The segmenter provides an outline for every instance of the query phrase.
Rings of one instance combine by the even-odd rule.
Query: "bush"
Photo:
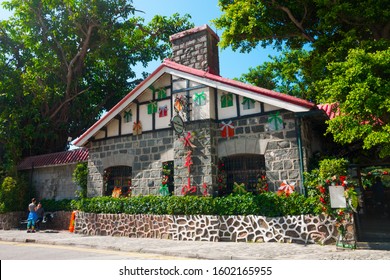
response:
[[[97,197],[72,201],[72,206],[76,209],[84,212],[97,213],[113,213],[171,215],[259,215],[273,217],[289,215],[312,214],[319,214],[317,200],[295,193],[289,196],[279,196],[275,193],[270,192],[266,192],[258,195],[247,193],[243,195],[231,195],[223,197],[177,196],[135,196],[127,198]]]
[[[27,196],[28,191],[28,187],[26,182],[21,178],[5,177],[2,182],[0,186],[0,213],[15,211],[19,211],[24,209],[27,210],[28,202]]]
[[[71,205],[72,200],[68,199],[59,200],[49,199],[43,199],[40,201],[42,204],[43,209],[44,207],[45,212],[65,211],[70,211],[73,209]]]

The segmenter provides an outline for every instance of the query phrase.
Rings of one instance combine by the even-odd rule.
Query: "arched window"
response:
[[[132,167],[128,166],[114,166],[108,168],[104,170],[104,195],[110,196],[113,195],[114,189],[121,192],[119,193],[123,196],[125,196],[130,192],[132,173]]]
[[[243,154],[239,155],[235,155],[223,158],[226,175],[227,194],[232,192],[234,183],[236,182],[240,184],[244,183],[247,191],[252,192],[256,192],[256,185],[258,181],[259,176],[265,175],[265,159],[263,155]]]

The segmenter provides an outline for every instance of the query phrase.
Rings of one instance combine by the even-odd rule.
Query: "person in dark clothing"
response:
[[[39,202],[36,208],[36,209],[35,213],[36,211],[37,219],[35,225],[36,226],[36,230],[39,230],[40,228],[41,222],[43,221],[44,215],[44,210],[41,203]]]

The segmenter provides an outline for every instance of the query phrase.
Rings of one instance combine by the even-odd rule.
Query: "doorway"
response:
[[[371,166],[367,167],[357,167],[355,172],[359,185],[358,191],[360,199],[360,203],[358,212],[355,216],[358,241],[363,242],[390,242],[390,167],[382,166]],[[379,195],[376,195],[376,182],[378,179],[381,181],[383,188]]]

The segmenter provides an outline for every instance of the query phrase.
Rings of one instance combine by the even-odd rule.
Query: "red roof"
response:
[[[87,161],[88,157],[88,149],[82,148],[79,149],[61,152],[41,155],[34,156],[28,157],[22,160],[22,162],[18,165],[18,169],[21,170],[32,169],[32,168],[48,166],[62,165]]]
[[[333,119],[335,117],[339,115],[338,106],[337,108],[337,103],[333,103],[331,104],[321,104],[317,105],[318,108],[324,111],[329,118],[329,119]]]

